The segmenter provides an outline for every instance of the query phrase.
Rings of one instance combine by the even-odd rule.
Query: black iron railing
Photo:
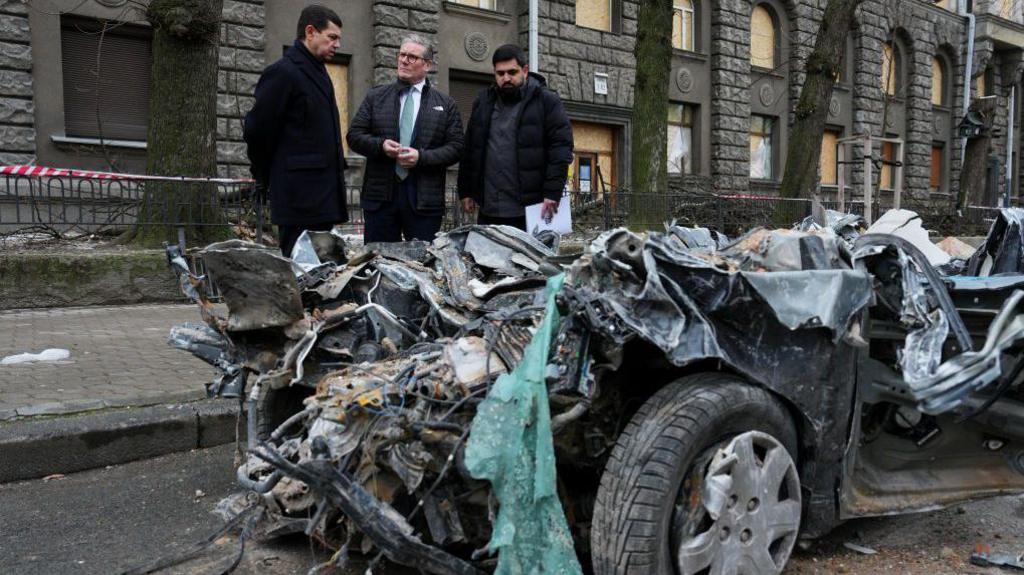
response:
[[[266,241],[272,239],[268,206],[254,192],[253,182],[246,180],[124,177],[104,179],[70,175],[48,176],[0,175],[0,235],[28,231],[45,231],[53,235],[84,233],[114,233],[136,226],[216,226],[228,228],[235,237]],[[726,195],[680,190],[667,193],[637,193],[621,187],[600,192],[569,192],[575,235],[586,236],[620,226],[655,230],[672,221],[680,225],[708,227],[733,237],[753,227],[789,227],[811,214],[812,202],[807,199],[786,199],[762,195]],[[902,207],[919,212],[926,227],[941,235],[985,235],[998,209],[975,206],[958,214],[948,202],[905,200]],[[364,218],[357,188],[346,190],[350,221],[341,227],[344,233],[362,235]],[[463,213],[454,188],[447,191],[444,230],[475,221],[475,215]],[[841,206],[826,199],[822,207],[850,213],[863,213],[863,204],[852,200]],[[881,214],[889,207],[884,197],[875,207],[874,214]]]

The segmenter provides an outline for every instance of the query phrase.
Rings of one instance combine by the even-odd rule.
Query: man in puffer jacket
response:
[[[543,76],[529,72],[525,55],[518,45],[504,45],[495,50],[492,60],[496,84],[481,92],[474,103],[465,138],[466,150],[459,167],[458,191],[464,211],[471,213],[480,208],[478,223],[510,225],[526,231],[525,206],[543,202],[542,215],[548,218],[556,211],[565,186],[568,168],[573,158],[573,140],[571,126],[562,102],[556,93],[547,88]]]

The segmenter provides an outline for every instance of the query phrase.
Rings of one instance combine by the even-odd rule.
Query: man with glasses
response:
[[[402,40],[397,56],[397,81],[370,89],[353,119],[347,137],[350,149],[367,157],[361,200],[365,221],[364,242],[388,242],[417,239],[430,241],[440,229],[444,213],[446,169],[460,160],[463,147],[461,119],[453,99],[433,86],[427,77],[435,56],[433,46],[422,37],[413,35]]]
[[[496,84],[481,92],[474,103],[466,133],[467,153],[460,163],[458,189],[464,211],[473,212],[479,207],[478,223],[507,225],[526,230],[525,206],[542,203],[542,216],[549,219],[556,211],[565,186],[569,166],[573,158],[573,139],[571,126],[561,101],[557,94],[547,88],[544,77],[529,71],[524,52],[519,46],[510,44],[497,48],[492,57]]]
[[[255,89],[255,103],[245,118],[243,133],[253,176],[258,185],[269,192],[272,222],[278,226],[280,245],[283,255],[290,257],[293,246],[303,230],[329,230],[336,224],[348,221],[345,193],[344,171],[347,167],[341,142],[339,113],[332,84],[324,63],[334,56],[340,42],[342,22],[335,12],[323,6],[311,5],[301,11],[297,28],[297,38],[282,58],[267,68],[261,76]]]

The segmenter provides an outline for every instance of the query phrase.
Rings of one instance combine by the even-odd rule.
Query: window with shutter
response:
[[[61,40],[64,99],[65,133],[69,136],[115,140],[146,140],[149,111],[151,49],[151,31],[146,27],[113,22],[104,22],[79,18],[63,17],[61,21]]]
[[[944,147],[942,143],[933,143],[931,150],[930,190],[933,192],[943,192],[945,175]]]
[[[454,99],[459,111],[463,125],[464,131],[468,126],[468,124],[473,105],[480,91],[489,87],[493,82],[482,75],[462,76],[456,78],[451,78],[449,85],[449,95]]]

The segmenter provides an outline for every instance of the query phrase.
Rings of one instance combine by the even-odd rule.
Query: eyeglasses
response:
[[[415,64],[421,61],[425,61],[429,59],[411,53],[405,52],[399,52],[398,57],[399,60],[405,60],[411,64]]]

